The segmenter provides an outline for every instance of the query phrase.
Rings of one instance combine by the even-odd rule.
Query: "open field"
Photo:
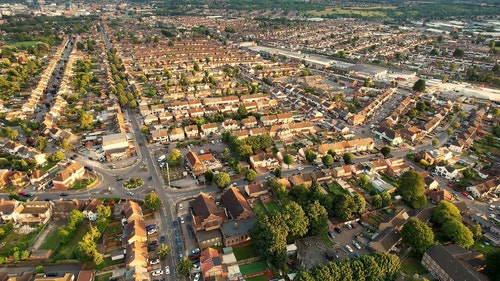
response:
[[[322,17],[320,16],[335,15],[354,15],[366,18],[383,18],[388,17],[388,14],[403,14],[396,11],[397,7],[393,6],[376,6],[374,7],[356,7],[348,8],[332,7],[328,7],[322,10],[311,11],[307,13],[312,16],[317,16]]]
[[[36,46],[41,41],[22,41],[24,42],[19,42],[9,43],[8,45],[19,48],[24,48]]]

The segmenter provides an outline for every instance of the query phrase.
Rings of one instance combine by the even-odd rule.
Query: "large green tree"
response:
[[[36,145],[37,151],[42,152],[47,148],[48,143],[47,138],[42,136],[38,136]]]
[[[307,216],[309,220],[309,230],[312,235],[320,235],[326,233],[328,230],[328,213],[324,206],[321,205],[317,199],[307,206],[306,211]]]
[[[344,163],[347,165],[353,164],[353,163],[355,159],[354,155],[351,153],[345,153],[343,156]]]
[[[168,162],[172,167],[176,167],[181,165],[180,164],[182,163],[182,155],[178,149],[174,149],[169,153],[168,158]]]
[[[322,161],[323,165],[325,165],[327,167],[331,167],[334,163],[334,158],[330,155],[328,154],[322,157]]]
[[[314,163],[318,156],[317,155],[313,150],[310,149],[305,152],[305,157],[309,164],[310,162],[310,164]]]
[[[434,234],[431,228],[426,224],[420,220],[416,218],[412,218],[407,221],[403,227],[401,232],[402,238],[403,243],[413,248],[416,253],[423,254],[427,249],[435,244],[434,238]]]
[[[392,150],[389,146],[384,146],[380,151],[385,158],[386,156],[386,158],[391,154]]]
[[[413,208],[422,208],[426,206],[427,202],[426,198],[424,194],[425,188],[425,184],[423,176],[419,173],[415,171],[411,170],[404,173],[401,177],[399,186],[397,187],[397,191],[402,197],[404,201],[408,205]]]
[[[287,164],[288,169],[290,166],[290,165],[294,164],[295,161],[292,155],[290,154],[286,154],[285,156],[284,154],[283,161],[286,165]]]
[[[460,212],[456,206],[450,202],[442,200],[439,203],[434,209],[432,215],[432,220],[436,223],[440,225],[442,225],[446,222],[450,220],[456,220],[461,221],[462,218]]]
[[[169,256],[167,255],[170,255],[171,251],[171,247],[167,245],[163,245],[158,248],[157,253],[160,259],[163,259]]]
[[[357,207],[353,198],[347,194],[341,193],[340,194],[336,194],[333,199],[333,210],[334,214],[346,220],[351,220],[354,216],[354,212],[358,211],[357,210]]]
[[[152,193],[149,193],[145,196],[144,205],[151,210],[155,211],[159,209],[161,207],[162,203],[161,199],[159,197],[156,193],[150,192]]]
[[[418,79],[414,84],[412,88],[413,91],[420,92],[424,92],[426,87],[426,81],[423,79]]]
[[[252,182],[257,178],[257,174],[254,170],[250,169],[246,171],[245,176],[245,177],[248,182]]]
[[[176,268],[179,275],[187,277],[193,267],[193,262],[186,257],[185,257],[178,263]]]
[[[500,249],[496,248],[495,250],[486,254],[486,264],[484,272],[488,276],[490,280],[500,280]]]
[[[230,183],[231,180],[229,175],[228,174],[223,172],[218,172],[220,173],[215,174],[213,180],[217,187],[221,188],[219,189],[224,189],[228,187],[229,187]]]
[[[274,266],[281,268],[286,260],[286,250],[288,231],[288,227],[285,222],[283,215],[279,212],[275,212],[271,217],[267,215],[258,218],[258,220],[254,225],[250,232],[254,248],[261,257],[268,261]]]
[[[467,248],[471,247],[474,243],[473,235],[471,231],[460,221],[456,220],[451,220],[444,223],[442,227],[443,234],[449,239],[456,244],[462,247]]]
[[[282,210],[283,217],[287,226],[289,230],[289,240],[293,241],[298,238],[300,238],[305,235],[308,231],[309,224],[309,220],[301,206],[297,202],[291,201],[286,204]]]

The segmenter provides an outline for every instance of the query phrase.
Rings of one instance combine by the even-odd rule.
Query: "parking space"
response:
[[[336,244],[334,248],[339,260],[341,260],[349,257],[353,257],[357,254],[361,255],[369,253],[370,251],[364,243],[364,239],[360,239],[365,228],[358,224],[354,224],[356,228],[339,227],[340,233],[336,230],[332,230],[336,238],[330,240]],[[349,245],[349,248],[345,247]]]
[[[178,218],[177,222],[179,227],[178,228],[179,231],[175,231],[176,239],[179,238],[184,243],[181,243],[181,248],[177,243],[175,251],[179,258],[181,253],[183,257],[184,256],[189,256],[193,250],[198,248],[198,244],[195,238],[194,226],[192,224],[192,220],[189,209],[189,201],[181,201],[177,206],[177,210]]]

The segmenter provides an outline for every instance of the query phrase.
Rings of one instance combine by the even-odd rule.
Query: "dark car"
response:
[[[63,193],[65,192],[61,193],[58,195],[62,197],[68,196],[68,193]]]
[[[163,243],[166,241],[166,237],[165,236],[161,236],[160,238],[160,242]]]
[[[30,193],[27,193],[22,196],[26,197],[33,197],[34,195]]]
[[[173,227],[176,228],[178,227],[178,222],[176,221],[173,222]]]
[[[181,239],[178,237],[176,237],[175,240],[177,245],[180,245],[181,243]]]
[[[191,216],[186,216],[185,219],[187,222],[191,222]]]
[[[176,228],[174,232],[175,234],[175,236],[180,236],[180,232],[178,228]]]
[[[84,166],[84,169],[92,172],[94,169],[92,167],[88,166]]]
[[[115,180],[118,181],[122,181],[124,179],[120,177],[119,177]]]
[[[177,253],[180,254],[182,253],[182,249],[181,245],[178,245],[177,249]]]
[[[334,229],[339,235],[342,231],[339,227],[335,227]]]
[[[56,272],[48,272],[44,275],[47,277],[54,277],[58,276],[58,273]]]

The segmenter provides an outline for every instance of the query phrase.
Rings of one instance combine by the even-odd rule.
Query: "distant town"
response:
[[[500,5],[493,0],[480,3],[405,2],[396,0],[382,3],[277,1],[105,1],[6,1],[0,7],[0,281],[44,281],[287,280],[498,280],[500,276],[500,70]]]

